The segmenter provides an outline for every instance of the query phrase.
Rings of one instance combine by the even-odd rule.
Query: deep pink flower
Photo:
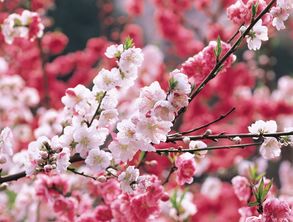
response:
[[[290,220],[290,214],[291,210],[287,202],[283,200],[280,200],[276,198],[269,198],[271,199],[267,199],[264,203],[263,210],[263,217],[265,222],[289,222]]]
[[[175,162],[175,166],[177,167],[177,181],[180,185],[184,185],[186,183],[191,184],[193,180],[193,176],[195,175],[196,169],[196,163],[194,157],[194,155],[190,153],[185,153],[183,154],[182,154],[177,158]]]

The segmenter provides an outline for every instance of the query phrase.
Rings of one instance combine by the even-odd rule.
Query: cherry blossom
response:
[[[179,185],[183,185],[186,183],[191,184],[193,181],[193,176],[195,175],[196,169],[196,165],[194,157],[194,155],[189,153],[185,153],[183,154],[182,154],[178,157],[177,158],[175,162],[175,166],[177,167],[177,175],[176,179]]]
[[[121,189],[125,192],[132,193],[133,191],[132,185],[137,181],[139,174],[139,170],[134,167],[135,166],[128,166],[127,169],[118,176],[118,180],[120,183]]]
[[[112,158],[111,154],[102,150],[96,149],[91,149],[86,159],[85,158],[85,163],[95,172],[99,172],[107,168],[110,164],[110,162]]]
[[[268,31],[267,27],[262,25],[262,20],[260,19],[255,25],[246,38],[249,50],[259,50],[263,41],[267,41],[268,39]],[[243,33],[246,29],[246,27],[242,26],[241,29],[241,30]]]
[[[260,153],[264,159],[273,159],[279,157],[281,153],[281,145],[279,141],[275,138],[266,138],[260,147]]]

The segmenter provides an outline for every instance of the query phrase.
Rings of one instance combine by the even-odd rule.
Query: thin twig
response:
[[[204,135],[188,136],[190,139],[191,140],[196,140],[209,139],[213,140],[220,139],[232,139],[235,137],[246,138],[250,138],[269,137],[273,137],[278,138],[281,136],[286,136],[293,135],[293,131],[289,131],[291,132],[279,132],[273,133],[255,134],[248,133],[238,134],[222,134],[212,135],[208,135],[202,134]],[[176,136],[172,137],[168,137],[166,142],[170,142],[179,141],[183,140],[183,137],[181,136]]]
[[[103,95],[100,102],[99,103],[99,104],[91,120],[88,125],[89,128],[92,124],[95,118],[98,114],[100,110],[101,105],[103,100],[106,95],[107,92],[105,91],[103,94]]]
[[[236,108],[234,106],[230,111],[225,114],[223,114],[215,120],[213,120],[213,121],[199,127],[192,129],[188,131],[183,132],[179,132],[174,134],[169,135],[169,137],[184,135],[194,132],[207,127],[225,118],[229,115],[234,111],[235,111]]]
[[[76,169],[68,167],[67,170],[70,171],[75,174],[85,177],[90,178],[94,180],[97,180],[96,177],[91,176],[86,174],[83,172],[78,172]]]
[[[187,152],[192,153],[202,151],[218,150],[227,149],[243,149],[247,147],[253,146],[257,146],[262,144],[259,142],[257,143],[252,143],[240,144],[232,145],[214,146],[204,148],[194,149],[164,149],[156,150],[156,153],[182,153]]]
[[[216,75],[218,71],[224,63],[229,57],[229,56],[233,54],[244,38],[250,31],[254,26],[270,9],[276,1],[277,0],[272,0],[266,7],[251,23],[247,28],[238,38],[233,45],[220,60],[216,63],[214,67],[207,76],[200,84],[192,94],[191,94],[189,102],[190,102],[199,94],[209,81],[211,81]],[[186,110],[186,108],[184,107],[178,111],[176,118]]]
[[[175,172],[177,168],[175,166],[171,167],[171,168],[166,178],[162,184],[163,185],[167,184],[169,182],[170,178],[173,173],[174,172]]]

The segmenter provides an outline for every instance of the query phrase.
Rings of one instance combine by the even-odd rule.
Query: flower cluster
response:
[[[260,153],[264,159],[273,159],[279,157],[281,153],[281,149],[282,145],[286,145],[292,142],[290,137],[282,137],[278,139],[274,137],[266,137],[262,143],[260,147]],[[255,122],[255,123],[248,127],[249,132],[253,134],[258,134],[261,136],[266,133],[276,133],[277,131],[277,125],[275,121],[273,120],[267,121],[259,120]],[[284,130],[286,131],[290,131],[290,128],[286,129]]]
[[[32,41],[36,38],[40,38],[43,34],[44,26],[41,22],[41,20],[38,14],[37,13],[26,10],[25,10],[20,14],[12,14],[7,17],[4,22],[2,26],[2,33],[4,37],[7,44],[12,44],[15,38],[23,38]]]
[[[42,172],[49,173],[53,170],[55,170],[59,173],[65,172],[70,164],[69,159],[70,161],[70,150],[66,147],[62,148],[62,147],[58,142],[58,137],[55,137],[51,140],[44,136],[42,136],[35,141],[31,142],[28,147],[27,159],[25,163],[26,175],[30,176],[38,172]]]

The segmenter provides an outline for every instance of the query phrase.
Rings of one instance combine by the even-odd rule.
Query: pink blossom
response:
[[[283,200],[280,200],[276,198],[270,198],[265,201],[263,207],[263,220],[266,222],[273,222],[273,221],[277,222],[281,222],[290,221],[290,216],[291,210],[287,202]]]
[[[281,153],[281,143],[275,138],[271,137],[269,138],[265,138],[265,139],[260,148],[260,153],[264,159],[273,159],[279,157]]]
[[[176,173],[177,171],[177,175],[176,179],[179,185],[183,185],[186,183],[191,184],[193,181],[193,176],[195,175],[196,169],[196,163],[194,157],[194,155],[190,153],[184,153],[177,157],[176,162],[175,160],[175,165],[177,168]]]
[[[237,176],[233,178],[232,181],[233,188],[236,195],[240,201],[245,201],[246,203],[249,199],[251,195],[251,190],[249,182],[247,178],[245,177],[239,176]]]

